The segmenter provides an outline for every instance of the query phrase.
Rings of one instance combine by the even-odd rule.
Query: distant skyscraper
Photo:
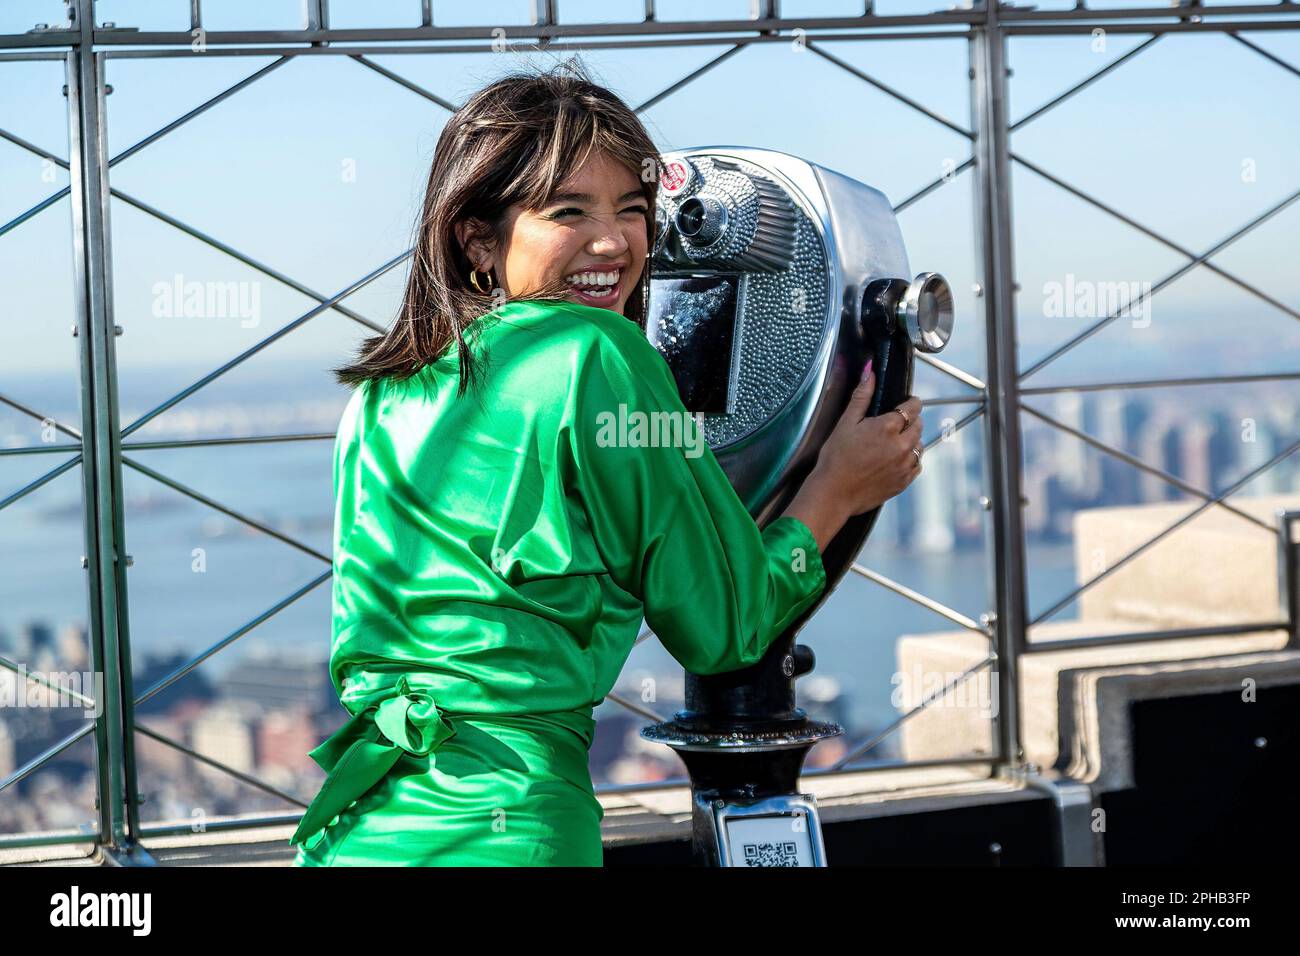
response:
[[[1096,400],[1098,423],[1098,439],[1116,450],[1134,454],[1133,441],[1134,433],[1131,429],[1130,408],[1132,403],[1123,392],[1113,391],[1100,394]],[[1137,501],[1138,486],[1137,477],[1140,469],[1114,456],[1103,453],[1100,459],[1101,485],[1099,501],[1107,505],[1130,504]]]
[[[207,709],[190,727],[192,747],[196,751],[238,771],[249,773],[255,769],[255,759],[252,729],[245,714],[238,708],[231,706],[215,706]]]
[[[314,770],[317,766],[308,754],[321,742],[310,715],[304,707],[268,713],[256,726],[255,735],[257,764],[261,768],[281,767],[297,773]]]
[[[954,493],[961,469],[959,437],[955,437],[948,443],[939,442],[925,454],[925,480],[917,482],[914,486],[917,490],[916,514],[913,543],[917,550],[930,553],[946,553],[954,550],[956,533],[955,524]]]
[[[1058,479],[1062,487],[1073,497],[1081,498],[1090,496],[1089,486],[1096,487],[1089,474],[1092,453],[1088,445],[1077,438],[1057,430],[1055,437],[1053,458]],[[1085,420],[1085,401],[1083,396],[1075,391],[1056,395],[1055,406],[1055,417],[1064,424],[1084,433],[1088,433]]]
[[[1173,469],[1176,474],[1195,487],[1210,491],[1214,488],[1214,484],[1211,466],[1211,447],[1212,427],[1205,421],[1198,419],[1191,419],[1179,429],[1178,453],[1178,465]]]
[[[306,653],[289,653],[270,651],[262,651],[250,654],[232,665],[222,678],[221,687],[224,696],[230,700],[251,704],[263,712],[289,710],[302,706],[310,709],[319,698],[323,685],[331,685],[327,669],[318,655]]]
[[[1023,511],[1023,520],[1026,535],[1043,535],[1049,531],[1050,515],[1050,504],[1047,485],[1050,474],[1049,469],[1039,468],[1031,471],[1027,469],[1022,477],[1022,493],[1026,499],[1026,505]]]
[[[80,623],[69,623],[59,630],[57,642],[57,655],[60,666],[70,671],[81,671],[89,669],[90,666],[86,627]]]
[[[1137,441],[1146,428],[1152,417],[1152,410],[1150,401],[1143,395],[1136,393],[1124,396],[1125,434],[1129,442],[1129,450],[1134,451]]]
[[[1269,420],[1259,419],[1247,437],[1254,439],[1240,442],[1238,473],[1243,476],[1262,467],[1281,450],[1278,435]],[[1285,476],[1288,462],[1284,460],[1278,463],[1247,483],[1243,491],[1251,495],[1268,495],[1285,493],[1292,490]]]
[[[49,625],[42,621],[31,621],[24,627],[28,655],[34,655],[44,652],[54,652],[56,648],[53,631]]]
[[[13,738],[4,719],[0,717],[0,778],[6,777],[16,769],[15,747]]]
[[[1127,450],[1128,432],[1126,417],[1127,398],[1121,391],[1102,392],[1095,398],[1097,414],[1097,439],[1122,450]]]
[[[1240,467],[1243,445],[1243,431],[1240,417],[1220,409],[1209,413],[1209,433],[1207,445],[1207,467],[1210,485],[1206,489],[1216,494],[1244,475],[1245,470]]]
[[[910,496],[906,495],[892,500],[881,510],[874,527],[867,546],[896,548],[902,546],[904,542],[902,531],[903,526],[901,513]]]
[[[1166,416],[1160,415],[1152,419],[1139,442],[1139,458],[1160,469],[1175,475],[1179,475],[1179,448],[1180,436]],[[1144,471],[1139,479],[1141,502],[1158,502],[1177,498],[1182,494],[1166,481]]]

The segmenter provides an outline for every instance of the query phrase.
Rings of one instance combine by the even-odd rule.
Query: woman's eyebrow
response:
[[[587,193],[573,192],[566,192],[564,193],[557,193],[552,196],[550,203],[566,201],[574,201],[591,202],[595,201],[593,196]],[[617,202],[622,202],[642,196],[642,192],[638,189],[634,189],[627,192],[618,198]]]

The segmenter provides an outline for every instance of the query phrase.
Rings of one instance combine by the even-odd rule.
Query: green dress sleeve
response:
[[[570,440],[579,494],[597,547],[614,582],[643,602],[645,620],[672,656],[693,674],[713,674],[749,666],[760,660],[773,640],[822,593],[827,580],[817,542],[809,528],[795,517],[781,516],[760,531],[717,461],[698,424],[685,407],[665,359],[632,322],[612,312],[613,320],[604,324],[575,372]]]

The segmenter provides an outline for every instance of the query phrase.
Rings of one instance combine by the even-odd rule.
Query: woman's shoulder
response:
[[[613,349],[630,362],[642,361],[659,354],[638,325],[623,315],[608,309],[573,302],[553,300],[520,300],[505,303],[489,314],[499,320],[492,324],[497,328],[521,330],[533,334],[558,348],[572,348],[582,355],[590,355],[592,351]]]
[[[635,321],[611,310],[558,300],[521,300],[499,307],[500,324],[511,330],[495,335],[491,347],[493,374],[500,393],[527,395],[529,408],[577,409],[593,401],[604,402],[614,395],[654,407],[674,407],[677,393],[665,360]]]

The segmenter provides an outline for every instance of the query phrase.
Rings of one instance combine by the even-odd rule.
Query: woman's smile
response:
[[[584,304],[604,307],[619,300],[623,285],[623,277],[627,267],[617,264],[585,266],[564,276],[572,289],[572,296],[578,301]]]

